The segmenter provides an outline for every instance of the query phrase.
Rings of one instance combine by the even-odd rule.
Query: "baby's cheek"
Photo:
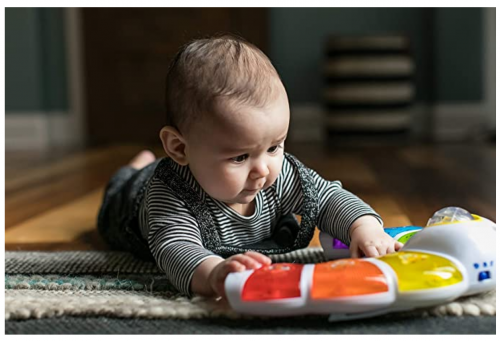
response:
[[[203,180],[204,188],[208,193],[210,195],[220,200],[228,199],[225,196],[231,196],[233,190],[234,184],[234,174],[232,174],[223,169],[207,169],[203,176]]]
[[[272,164],[272,166],[270,168],[270,173],[266,181],[266,188],[270,186],[275,182],[281,171],[283,159],[283,155],[280,159],[279,157],[278,160]]]
[[[222,185],[226,188],[230,189],[230,191],[234,191],[238,192],[242,190],[246,182],[247,178],[247,174],[244,172],[240,170],[232,170],[234,171],[222,172],[218,183]]]

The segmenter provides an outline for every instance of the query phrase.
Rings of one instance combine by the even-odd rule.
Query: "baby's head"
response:
[[[191,171],[204,190],[212,197],[229,204],[243,204],[251,202],[260,189],[268,187],[275,181],[281,170],[283,158],[283,148],[289,124],[289,107],[286,92],[277,72],[265,54],[256,47],[240,38],[228,35],[213,38],[197,40],[182,47],[172,62],[167,76],[166,91],[167,125],[161,130],[160,135],[165,151],[173,160],[182,165],[189,165]]]

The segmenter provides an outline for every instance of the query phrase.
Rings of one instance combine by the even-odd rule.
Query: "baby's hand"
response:
[[[227,275],[232,272],[238,272],[250,269],[257,269],[264,265],[270,265],[272,262],[270,258],[262,254],[255,252],[247,252],[245,253],[232,256],[219,263],[211,272],[209,276],[209,282],[211,287],[217,295],[225,297],[224,284]]]
[[[355,221],[351,226],[349,232],[351,237],[350,252],[352,258],[358,258],[364,255],[368,257],[375,257],[380,256],[397,251],[403,246],[403,244],[395,240],[387,234],[386,234],[378,221],[372,216],[363,216]]]

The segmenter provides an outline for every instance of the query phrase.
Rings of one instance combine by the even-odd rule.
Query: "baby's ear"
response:
[[[184,166],[188,164],[187,158],[185,152],[186,144],[184,139],[180,132],[175,128],[171,126],[166,126],[161,129],[160,134],[160,138],[162,142],[164,150],[168,156],[180,165]]]

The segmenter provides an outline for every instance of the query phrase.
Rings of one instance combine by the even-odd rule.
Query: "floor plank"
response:
[[[80,198],[58,207],[47,211],[23,222],[7,230],[5,234],[5,242],[10,244],[15,243],[58,243],[73,242],[85,240],[85,235],[95,230],[97,213],[104,193],[104,188],[100,188]]]
[[[83,151],[43,165],[38,167],[30,167],[26,170],[19,170],[20,175],[6,176],[6,199],[5,203],[6,211],[6,229],[13,227],[32,217],[76,199],[96,189],[105,185],[107,181],[116,170],[130,160],[133,155],[142,149],[136,146],[118,146],[95,150]],[[6,164],[6,168],[15,167]]]

